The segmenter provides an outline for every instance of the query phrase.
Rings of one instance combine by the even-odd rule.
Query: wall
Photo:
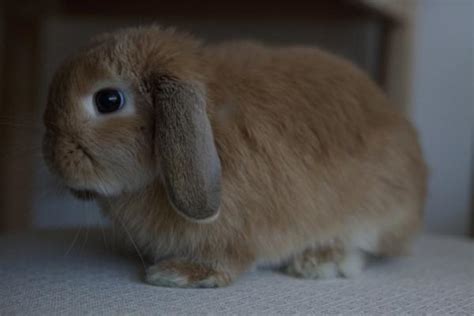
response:
[[[418,7],[415,32],[414,54],[412,116],[420,132],[424,150],[431,170],[430,184],[426,215],[426,228],[434,232],[454,234],[466,234],[469,228],[470,218],[471,181],[472,135],[472,127],[474,120],[473,46],[474,18],[474,0],[421,0]]]

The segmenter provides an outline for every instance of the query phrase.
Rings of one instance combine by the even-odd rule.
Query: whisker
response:
[[[84,240],[80,249],[80,254],[82,254],[82,252],[88,240],[89,233],[90,229],[90,225],[87,215],[86,217],[86,232]],[[83,209],[84,212],[82,213],[87,214],[87,213],[88,212]]]
[[[13,111],[6,111],[5,113],[1,115],[0,116],[1,117],[19,117],[20,114],[21,116],[22,117],[27,117],[36,118],[38,117],[37,113],[20,113],[22,114],[13,113]],[[6,113],[12,113],[12,115],[5,114]]]
[[[146,270],[146,265],[142,255],[138,247],[132,237],[132,236],[125,226],[120,216],[116,216],[119,221],[123,229],[126,233],[132,244],[139,257],[144,269]]]
[[[18,140],[14,142],[13,141],[7,142],[9,141],[4,141],[3,140],[2,145],[15,148],[27,148],[38,149],[42,148],[42,142],[36,140],[28,144],[25,144],[25,143]],[[19,147],[22,146],[24,147]]]
[[[102,234],[104,245],[107,250],[108,250],[112,249],[109,247],[109,242],[107,241],[106,232],[105,234],[104,224],[99,219],[99,223],[98,223]]]
[[[72,242],[64,255],[64,257],[68,256],[68,255],[71,251],[76,243],[80,233],[82,230],[82,225],[81,225],[78,230]]]
[[[29,121],[14,119],[8,119],[0,118],[0,128],[5,129],[22,129],[26,130],[30,132],[35,131],[42,131],[44,130],[44,126],[37,121],[39,120]]]
[[[96,213],[97,222],[102,234],[104,245],[107,250],[110,250],[109,244],[107,240],[103,222],[99,215],[99,214]]]
[[[9,152],[5,152],[0,155],[0,160],[5,160],[13,158],[24,157],[22,156],[28,155],[34,158],[43,158],[43,155],[41,151],[37,149],[21,149],[23,150],[18,150]]]
[[[36,125],[37,124],[41,123],[41,122],[40,118],[36,117],[26,117],[10,116],[0,115],[0,120],[14,122],[31,123]]]
[[[43,128],[45,123],[49,125],[58,127],[57,123],[56,122],[51,120],[45,119],[38,115],[33,115],[29,116],[22,114],[24,115],[17,116],[19,115],[0,115],[0,122],[12,123],[15,124],[20,123],[20,125],[29,125],[29,126],[33,125],[39,128]]]

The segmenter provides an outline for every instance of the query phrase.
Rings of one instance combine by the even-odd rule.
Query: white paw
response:
[[[334,278],[338,276],[338,272],[337,265],[333,262],[329,262],[321,264],[316,268],[316,277],[318,278],[325,279],[329,279]]]
[[[286,268],[286,272],[291,275],[304,278],[315,279],[328,279],[340,276],[351,278],[360,274],[364,266],[364,255],[359,251],[351,251],[336,259],[328,260],[325,258],[319,258],[317,255],[313,256],[304,256],[293,260]]]
[[[157,265],[153,265],[146,270],[146,276],[145,278],[147,283],[154,285],[168,287],[187,287],[189,282],[188,277],[184,275],[171,271],[167,270],[163,270]]]
[[[338,269],[340,274],[345,277],[350,278],[356,277],[356,276],[360,275],[364,267],[365,263],[365,257],[362,252],[358,250],[353,250],[355,251],[348,252],[338,264]]]
[[[210,288],[226,286],[230,281],[230,279],[225,277],[225,275],[216,273],[212,273],[199,276],[194,275],[190,277],[189,275],[179,271],[171,269],[165,269],[158,265],[153,265],[146,270],[146,276],[145,278],[147,283],[154,285],[166,287],[195,288]]]

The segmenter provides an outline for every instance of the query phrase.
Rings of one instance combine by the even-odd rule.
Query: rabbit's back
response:
[[[217,125],[224,121],[237,124],[255,137],[275,136],[279,135],[285,140],[292,141],[292,146],[300,145],[319,154],[323,151],[329,153],[335,150],[353,150],[359,145],[361,138],[375,130],[392,128],[396,125],[405,124],[405,119],[390,105],[381,91],[364,73],[348,62],[318,49],[301,47],[287,48],[269,48],[248,42],[242,42],[209,48],[209,68],[212,72],[209,76],[208,90],[211,102],[211,111],[215,113],[214,120]],[[308,137],[312,137],[313,142],[308,145]]]
[[[296,245],[304,245],[313,238],[329,238],[333,235],[349,235],[363,226],[376,226],[386,219],[400,218],[407,237],[418,225],[425,192],[425,170],[415,132],[407,120],[392,107],[379,89],[364,73],[348,62],[316,49],[299,47],[289,48],[268,48],[248,42],[227,44],[209,48],[206,52],[210,69],[208,87],[210,103],[210,114],[223,171],[223,207],[229,218],[244,217],[250,235],[278,236],[279,242],[272,243],[265,239],[259,247],[261,251],[281,254],[283,248],[294,249]]]

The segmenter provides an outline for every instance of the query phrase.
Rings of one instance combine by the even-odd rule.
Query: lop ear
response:
[[[160,159],[160,165],[168,197],[172,205],[178,213],[193,221],[208,221],[217,217],[219,211],[221,187],[220,183],[221,173],[220,162],[214,142],[211,126],[206,111],[206,101],[204,89],[196,83],[180,81],[168,78],[161,78],[154,81],[151,88],[156,117],[155,118],[155,145],[156,154]]]

